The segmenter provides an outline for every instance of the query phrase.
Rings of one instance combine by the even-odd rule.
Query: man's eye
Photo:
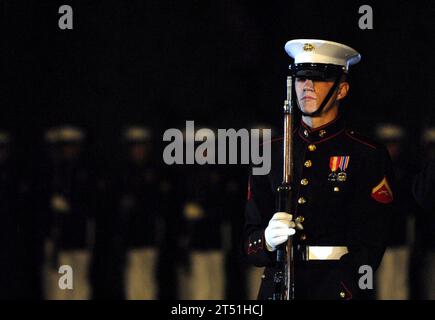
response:
[[[296,80],[299,82],[305,82],[306,80],[306,78],[304,77],[298,77]]]

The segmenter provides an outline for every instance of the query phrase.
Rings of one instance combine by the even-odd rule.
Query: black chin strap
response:
[[[299,109],[302,114],[302,115],[310,117],[315,117],[321,114],[321,113],[337,88],[339,84],[342,77],[343,76],[338,76],[335,81],[333,85],[330,89],[327,95],[322,102],[322,103],[319,108],[315,111],[310,113],[303,112],[299,104],[299,100],[295,94],[294,96],[296,97],[296,101],[298,109]],[[295,88],[294,82],[293,84],[293,88]],[[293,76],[293,81],[295,81],[294,78]]]

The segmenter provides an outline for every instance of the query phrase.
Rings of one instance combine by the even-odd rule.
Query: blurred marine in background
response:
[[[423,209],[416,216],[416,224],[415,245],[413,246],[411,272],[414,282],[413,286],[412,299],[435,300],[435,127],[429,127],[424,130],[422,139],[425,156],[425,162],[422,171],[417,174],[413,182],[413,193],[417,202]]]
[[[60,126],[46,131],[45,138],[48,149],[48,160],[44,168],[41,182],[44,186],[45,209],[43,213],[42,225],[45,234],[43,275],[44,293],[44,299],[80,300],[89,299],[91,295],[91,288],[89,276],[89,271],[95,236],[94,205],[95,184],[85,155],[85,132],[81,128],[70,126]]]
[[[30,180],[23,174],[23,170],[15,155],[15,141],[13,141],[9,132],[0,130],[0,243],[0,299],[27,299],[38,298],[40,294],[37,289],[38,285],[38,280],[32,275],[36,274],[37,264],[38,241],[35,235],[35,219]]]
[[[394,205],[394,211],[392,216],[391,225],[387,239],[387,248],[380,266],[377,273],[377,287],[376,285],[377,298],[381,300],[404,300],[409,299],[409,293],[410,281],[409,277],[410,249],[413,243],[414,227],[414,218],[417,213],[419,208],[412,196],[412,172],[411,167],[407,160],[406,147],[406,133],[403,127],[392,123],[381,123],[376,128],[376,136],[387,148],[391,157],[396,179],[396,201]]]
[[[159,252],[160,237],[162,233],[163,223],[160,209],[162,202],[160,188],[159,172],[153,157],[152,130],[146,127],[134,126],[127,128],[123,134],[123,140],[124,154],[121,169],[116,179],[115,186],[116,208],[119,224],[120,238],[125,257],[125,263],[123,267],[124,291],[127,300],[158,299],[157,267]]]
[[[216,300],[224,300],[225,286],[225,264],[222,239],[223,225],[222,201],[223,179],[218,170],[213,165],[205,164],[203,165],[194,165],[184,171],[182,189],[184,201],[182,207],[183,224],[179,242],[183,252],[178,274],[179,280],[179,299],[201,300],[205,299]],[[214,134],[207,137],[207,141],[214,141]],[[212,133],[211,129],[203,132]],[[193,139],[193,137],[186,137],[186,139]]]

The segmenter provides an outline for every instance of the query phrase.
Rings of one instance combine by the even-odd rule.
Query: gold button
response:
[[[316,150],[316,146],[312,144],[308,146],[308,150],[312,152]]]
[[[339,192],[340,191],[339,187],[334,187],[334,192]]]
[[[302,241],[305,241],[307,237],[305,234],[303,234],[300,236],[300,240]]]
[[[300,183],[302,183],[300,184],[305,186],[308,185],[308,179],[304,178],[303,178]]]
[[[345,298],[345,293],[344,292],[340,292],[340,296],[341,298]]]
[[[298,216],[296,219],[297,222],[302,223],[303,223],[305,219],[304,218],[303,216]]]
[[[324,137],[326,133],[326,131],[324,130],[320,130],[319,135],[320,137]]]
[[[300,204],[302,204],[306,203],[306,199],[302,197],[301,196],[298,200],[299,205]]]
[[[306,162],[305,160],[304,166],[308,168],[312,166],[312,161],[311,160],[307,160]]]

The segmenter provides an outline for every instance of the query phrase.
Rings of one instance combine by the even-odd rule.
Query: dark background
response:
[[[434,2],[429,0],[409,2],[387,1],[273,1],[257,3],[239,0],[203,1],[181,1],[93,0],[71,1],[37,0],[1,0],[1,71],[3,78],[0,97],[0,129],[9,131],[13,137],[14,159],[24,167],[38,163],[44,151],[43,133],[47,128],[66,123],[84,127],[89,135],[88,148],[98,164],[117,157],[120,150],[120,133],[125,126],[133,124],[147,125],[159,132],[175,127],[185,127],[185,120],[195,120],[195,124],[217,128],[247,128],[256,123],[268,123],[279,128],[281,124],[281,110],[285,94],[285,81],[291,60],[284,51],[286,41],[297,38],[319,38],[345,43],[361,53],[362,61],[352,68],[350,76],[351,91],[342,107],[352,126],[371,136],[378,122],[394,122],[404,126],[408,134],[406,153],[411,163],[419,157],[420,135],[424,128],[435,124],[433,79],[434,61],[432,53]],[[70,4],[74,11],[74,30],[59,30],[59,6]],[[374,30],[361,30],[358,25],[360,5],[372,5],[374,17]],[[156,156],[161,159],[161,151]]]
[[[95,147],[106,154],[122,126],[135,123],[148,124],[160,130],[183,125],[186,119],[221,128],[246,127],[255,122],[267,122],[279,126],[282,101],[285,94],[285,78],[290,60],[283,49],[285,42],[295,38],[322,38],[345,43],[362,53],[362,62],[351,70],[351,91],[345,107],[352,110],[348,117],[353,125],[364,132],[370,132],[377,121],[396,121],[406,126],[415,137],[424,125],[432,124],[434,117],[432,106],[434,95],[432,88],[434,63],[431,50],[434,8],[433,1],[400,2],[394,1],[286,1],[254,3],[250,1],[137,1],[93,0],[85,1],[15,1],[2,1],[2,74],[4,79],[0,119],[0,126],[11,131],[20,141],[26,155],[40,141],[43,129],[66,122],[86,127]],[[74,11],[74,30],[58,29],[58,7],[63,4],[70,4]],[[364,4],[372,5],[374,15],[374,30],[362,30],[358,28],[359,7]]]

